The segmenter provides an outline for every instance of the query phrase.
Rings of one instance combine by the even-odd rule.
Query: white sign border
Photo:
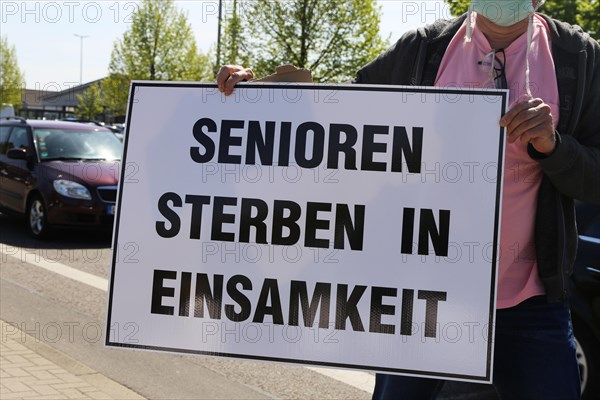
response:
[[[112,305],[112,296],[114,288],[114,278],[117,261],[118,237],[122,196],[122,183],[125,182],[127,169],[127,155],[132,109],[136,101],[135,96],[138,87],[175,87],[219,90],[215,83],[148,81],[131,81],[127,110],[125,134],[118,191],[112,244],[113,254],[110,272],[106,319],[105,347],[124,348],[135,350],[157,351],[178,354],[192,354],[206,356],[215,356],[234,359],[281,363],[295,365],[307,365],[321,367],[341,368],[435,379],[443,379],[479,383],[491,383],[494,353],[493,344],[496,304],[496,284],[498,269],[498,255],[500,224],[500,213],[502,202],[502,179],[504,164],[506,135],[505,128],[499,127],[498,165],[496,180],[496,198],[495,207],[491,282],[489,308],[488,340],[485,376],[479,376],[393,368],[385,368],[367,365],[337,363],[243,354],[217,353],[217,352],[115,342],[110,341]],[[466,95],[500,97],[502,116],[507,112],[509,91],[504,89],[475,89],[420,86],[346,84],[304,84],[282,83],[250,83],[238,83],[238,90],[249,89],[269,89],[274,90],[293,89],[306,90],[375,91],[417,94],[422,93],[434,93],[452,95]]]

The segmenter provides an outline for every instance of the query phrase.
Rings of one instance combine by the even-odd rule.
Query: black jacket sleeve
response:
[[[586,49],[578,54],[583,64],[580,73],[583,79],[579,91],[583,93],[583,98],[581,102],[581,113],[575,116],[577,120],[574,130],[561,135],[556,150],[549,156],[538,160],[544,172],[549,178],[555,187],[563,194],[575,199],[595,203],[600,203],[600,43],[588,37]],[[538,159],[534,153],[530,150],[530,155]]]
[[[415,85],[411,80],[418,50],[421,40],[419,33],[415,30],[406,33],[389,49],[358,71],[355,79],[352,83],[367,84]]]

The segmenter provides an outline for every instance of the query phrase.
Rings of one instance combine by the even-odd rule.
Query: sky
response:
[[[9,44],[15,46],[20,69],[25,74],[26,88],[49,91],[65,90],[80,83],[80,76],[83,83],[102,78],[107,75],[111,52],[115,41],[121,38],[131,25],[131,16],[140,2],[126,0],[66,1],[0,0],[0,34],[8,39]],[[450,12],[444,2],[435,0],[421,1],[378,0],[382,8],[381,35],[394,43],[405,31],[416,28],[439,18],[450,18]],[[198,46],[205,52],[217,45],[218,0],[184,0],[175,2],[178,7],[188,13],[188,19],[193,28]]]

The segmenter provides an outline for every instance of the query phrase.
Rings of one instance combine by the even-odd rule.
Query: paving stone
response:
[[[28,392],[19,392],[7,393],[2,395],[2,400],[21,399],[23,399],[29,397],[38,396],[39,394],[34,391],[30,391]]]
[[[11,350],[17,351],[21,351],[28,350],[27,347],[26,347],[19,343],[15,341],[12,341],[8,336],[7,338],[9,341],[5,343],[2,344],[2,347],[6,347]]]
[[[30,386],[35,384],[44,385],[53,385],[63,383],[65,382],[57,378],[40,380],[34,376],[29,376],[31,377],[19,377],[18,379],[25,384],[29,385]]]
[[[51,368],[54,364],[48,360],[36,354],[35,354],[31,356],[26,356],[30,361],[40,367]],[[37,368],[39,367],[34,367]]]
[[[6,373],[7,373],[12,377],[18,377],[31,376],[27,372],[20,368],[16,368],[5,366],[3,367]]]
[[[99,400],[106,399],[110,399],[110,396],[102,392],[97,391],[93,392],[87,393],[88,396],[93,399],[97,399]]]
[[[86,397],[83,393],[77,390],[77,389],[72,388],[70,389],[66,389],[61,391],[61,393],[71,399],[79,400]]]
[[[50,372],[44,371],[33,371],[30,369],[27,370],[33,375],[39,379],[54,379],[56,376],[53,374],[48,373]]]
[[[143,398],[130,390],[98,373],[92,369],[49,347],[35,338],[18,331],[11,331],[6,329],[6,323],[0,320],[3,332],[16,332],[5,336],[0,344],[0,400],[18,399],[23,400],[62,400],[67,399],[86,400],[95,399],[118,400],[124,398]]]
[[[35,365],[27,368],[28,371],[46,371],[51,373],[51,372],[55,367],[54,365],[50,364],[48,365]]]
[[[41,395],[57,395],[60,393],[59,392],[49,385],[40,384],[36,384],[34,385],[30,385],[35,391]]]
[[[31,365],[31,362],[25,358],[21,355],[8,355],[4,354],[5,359],[12,364],[24,364]]]
[[[61,391],[73,388],[84,387],[89,386],[90,385],[80,380],[78,381],[80,382],[68,383],[61,383],[53,385],[53,387]]]
[[[78,377],[67,372],[63,370],[62,372],[53,374],[56,378],[60,379],[62,382],[67,383],[78,383],[83,381]]]
[[[38,395],[30,397],[25,398],[22,400],[66,400],[69,398],[65,396],[60,394],[56,394],[58,395]]]
[[[27,385],[18,380],[14,379],[5,379],[7,380],[3,380],[3,385],[7,388],[12,392],[25,392],[33,390]]]

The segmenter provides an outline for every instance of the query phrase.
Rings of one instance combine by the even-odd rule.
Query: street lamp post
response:
[[[221,41],[222,19],[222,0],[219,0],[218,13],[218,29],[216,59],[216,64],[214,69],[215,75],[219,70],[220,66],[221,46]]]
[[[79,83],[81,86],[82,82],[83,60],[83,39],[89,37],[89,35],[83,35],[75,34],[73,35],[80,38],[80,78]]]

